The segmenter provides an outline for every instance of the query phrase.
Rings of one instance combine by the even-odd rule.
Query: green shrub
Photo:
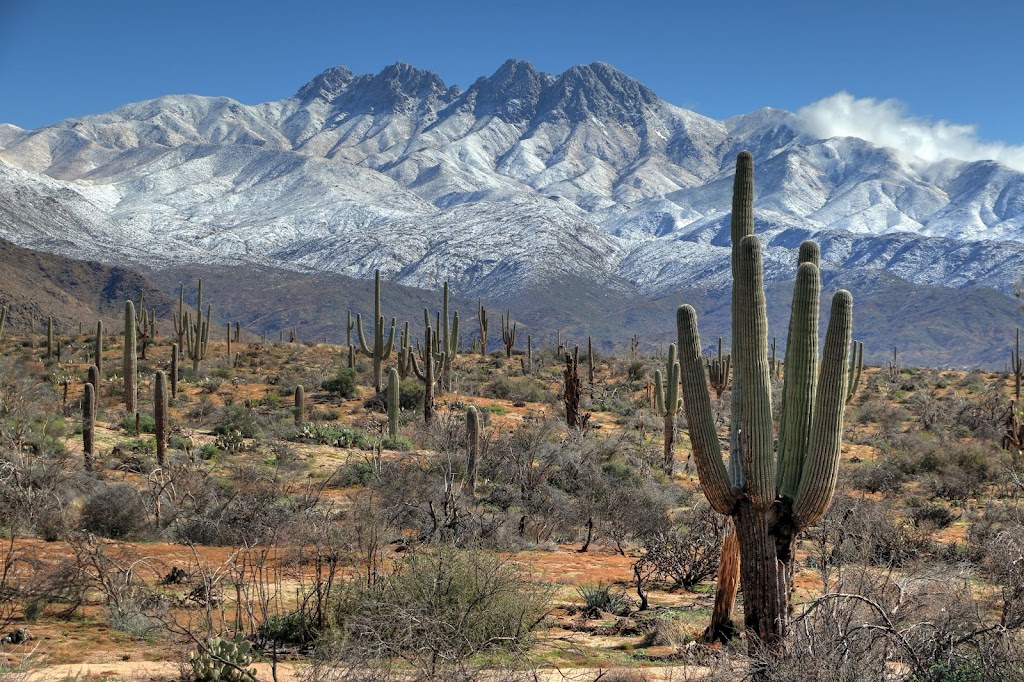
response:
[[[357,396],[356,377],[356,370],[345,367],[337,369],[334,377],[323,381],[321,385],[322,389],[330,392],[335,393],[344,398],[353,398]]]

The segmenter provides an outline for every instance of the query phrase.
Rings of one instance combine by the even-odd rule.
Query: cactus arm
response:
[[[738,322],[739,337],[743,351],[737,362],[737,377],[742,377],[743,392],[740,419],[739,453],[746,483],[746,492],[754,509],[766,510],[774,503],[776,496],[776,468],[772,414],[770,376],[767,351],[767,319],[760,240],[749,234],[740,241],[737,275],[739,307],[734,309],[734,323]]]
[[[737,157],[733,191],[731,223],[730,227],[732,248],[731,253],[732,272],[734,273],[732,293],[732,311],[738,310],[739,287],[736,276],[738,264],[740,243],[743,237],[754,234],[754,217],[753,213],[754,191],[753,158],[749,152],[743,150]],[[739,371],[743,357],[746,352],[740,332],[740,324],[742,316],[734,312],[732,316],[732,329],[731,354],[733,358],[732,415],[730,429],[730,451],[729,470],[734,485],[741,488],[745,485],[745,473],[739,456],[740,448],[740,425],[742,421],[744,385],[743,378]]]
[[[665,407],[663,395],[663,381],[661,369],[657,369],[654,374],[655,411],[661,416],[665,416]]]
[[[805,528],[817,522],[829,507],[836,485],[843,428],[843,415],[847,390],[848,368],[852,331],[852,296],[848,291],[840,290],[832,298],[831,312],[827,330],[809,447],[803,466],[799,489],[794,502],[793,513],[799,528]]]
[[[689,433],[701,487],[714,509],[720,513],[728,515],[733,513],[737,498],[730,484],[730,478],[723,461],[703,364],[695,311],[690,305],[679,306],[677,313],[677,326],[682,384],[683,402],[689,426]]]
[[[390,325],[390,329],[387,341],[384,344],[381,353],[381,360],[386,361],[391,355],[394,343],[396,324],[396,318],[392,318]],[[383,317],[379,317],[379,323],[383,329]],[[381,338],[383,339],[383,334]]]
[[[356,318],[356,324],[357,340],[358,340],[361,352],[366,355],[371,356],[373,352],[369,347],[366,342],[362,324],[361,321],[361,314],[357,313]]]
[[[818,317],[821,283],[818,268],[809,261],[799,265],[795,287],[784,363],[786,368],[783,386],[778,449],[777,481],[779,495],[793,499],[796,493],[808,444],[817,387]]]

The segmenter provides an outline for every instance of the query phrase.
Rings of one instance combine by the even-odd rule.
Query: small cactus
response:
[[[305,421],[305,401],[304,388],[301,384],[296,386],[294,394],[294,413],[295,425],[300,428]]]
[[[189,654],[189,658],[195,682],[245,682],[256,679],[256,668],[248,669],[244,667],[251,664],[253,659],[251,645],[242,633],[237,633],[233,639],[224,639],[220,637],[213,637],[200,649]]]

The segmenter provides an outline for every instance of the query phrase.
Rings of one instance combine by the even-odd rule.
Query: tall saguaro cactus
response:
[[[416,353],[410,353],[409,357],[413,371],[418,378],[424,382],[425,389],[424,398],[424,422],[428,425],[432,422],[434,410],[434,388],[437,373],[444,364],[445,358],[443,352],[434,353],[431,349],[433,345],[433,329],[428,325],[425,329],[425,346],[423,352],[423,367],[422,372],[416,359]]]
[[[154,384],[154,413],[156,444],[156,453],[157,461],[160,466],[165,465],[167,443],[169,431],[168,424],[168,394],[167,377],[162,370],[156,372]]]
[[[818,302],[821,288],[816,247],[801,248],[787,344],[777,454],[774,446],[767,320],[760,241],[753,234],[753,159],[747,151],[738,156],[733,205],[733,407],[730,457],[726,464],[718,441],[694,309],[688,305],[679,306],[677,321],[684,404],[702,489],[716,511],[733,517],[740,546],[740,581],[744,594],[745,626],[751,651],[760,654],[775,654],[788,633],[793,548],[797,535],[824,515],[835,491],[847,386],[852,323],[852,298],[848,291],[838,291],[833,297],[820,368],[818,361]]]
[[[511,358],[513,348],[514,350],[517,327],[516,323],[511,318],[510,310],[507,315],[503,315],[501,320],[502,326],[502,339],[506,354],[506,358]]]
[[[374,334],[372,347],[367,344],[364,333],[360,314],[356,315],[357,338],[359,342],[361,352],[371,358],[373,362],[374,383],[376,392],[380,392],[383,387],[383,362],[389,358],[393,348],[396,319],[392,318],[389,333],[385,342],[384,317],[381,311],[381,299],[380,270],[375,270],[374,309]]]
[[[680,366],[676,359],[676,345],[670,343],[666,365],[665,375],[659,370],[655,370],[655,397],[656,411],[664,418],[664,443],[663,466],[665,473],[671,475],[674,463],[675,425],[676,416],[682,405],[679,395],[680,375]]]
[[[136,379],[137,369],[136,320],[134,303],[128,300],[125,306],[124,340],[123,357],[123,377],[124,397],[127,411],[131,414],[137,412],[137,383]]]
[[[482,306],[482,302],[478,302],[478,318],[479,330],[480,348],[481,356],[487,356],[487,351],[488,325],[488,321],[486,309]]]
[[[389,372],[388,378],[387,393],[388,433],[391,440],[395,439],[398,434],[398,422],[400,395],[400,380],[397,369],[393,368]]]
[[[85,470],[91,472],[94,464],[94,447],[95,425],[96,409],[95,388],[92,383],[85,383],[82,406],[83,414],[83,461]]]
[[[468,406],[466,414],[466,432],[467,450],[466,481],[470,495],[475,495],[480,451],[480,420],[478,410],[473,406]]]
[[[194,372],[198,372],[200,362],[205,359],[207,354],[210,329],[210,322],[212,310],[212,305],[208,304],[205,319],[202,315],[202,282],[201,278],[198,282],[196,311],[194,319],[188,311],[183,313],[182,324],[185,330],[185,339],[187,354],[191,358]]]

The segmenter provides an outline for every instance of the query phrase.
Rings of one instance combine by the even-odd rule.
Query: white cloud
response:
[[[871,98],[858,99],[846,92],[840,92],[800,109],[797,113],[805,132],[821,139],[840,136],[858,137],[877,145],[895,149],[907,162],[916,165],[933,163],[945,159],[957,159],[966,161],[995,160],[1018,171],[1024,171],[1024,146],[1013,146],[998,142],[985,141],[978,138],[975,126],[919,118],[908,114],[903,103],[893,99],[879,101]]]

